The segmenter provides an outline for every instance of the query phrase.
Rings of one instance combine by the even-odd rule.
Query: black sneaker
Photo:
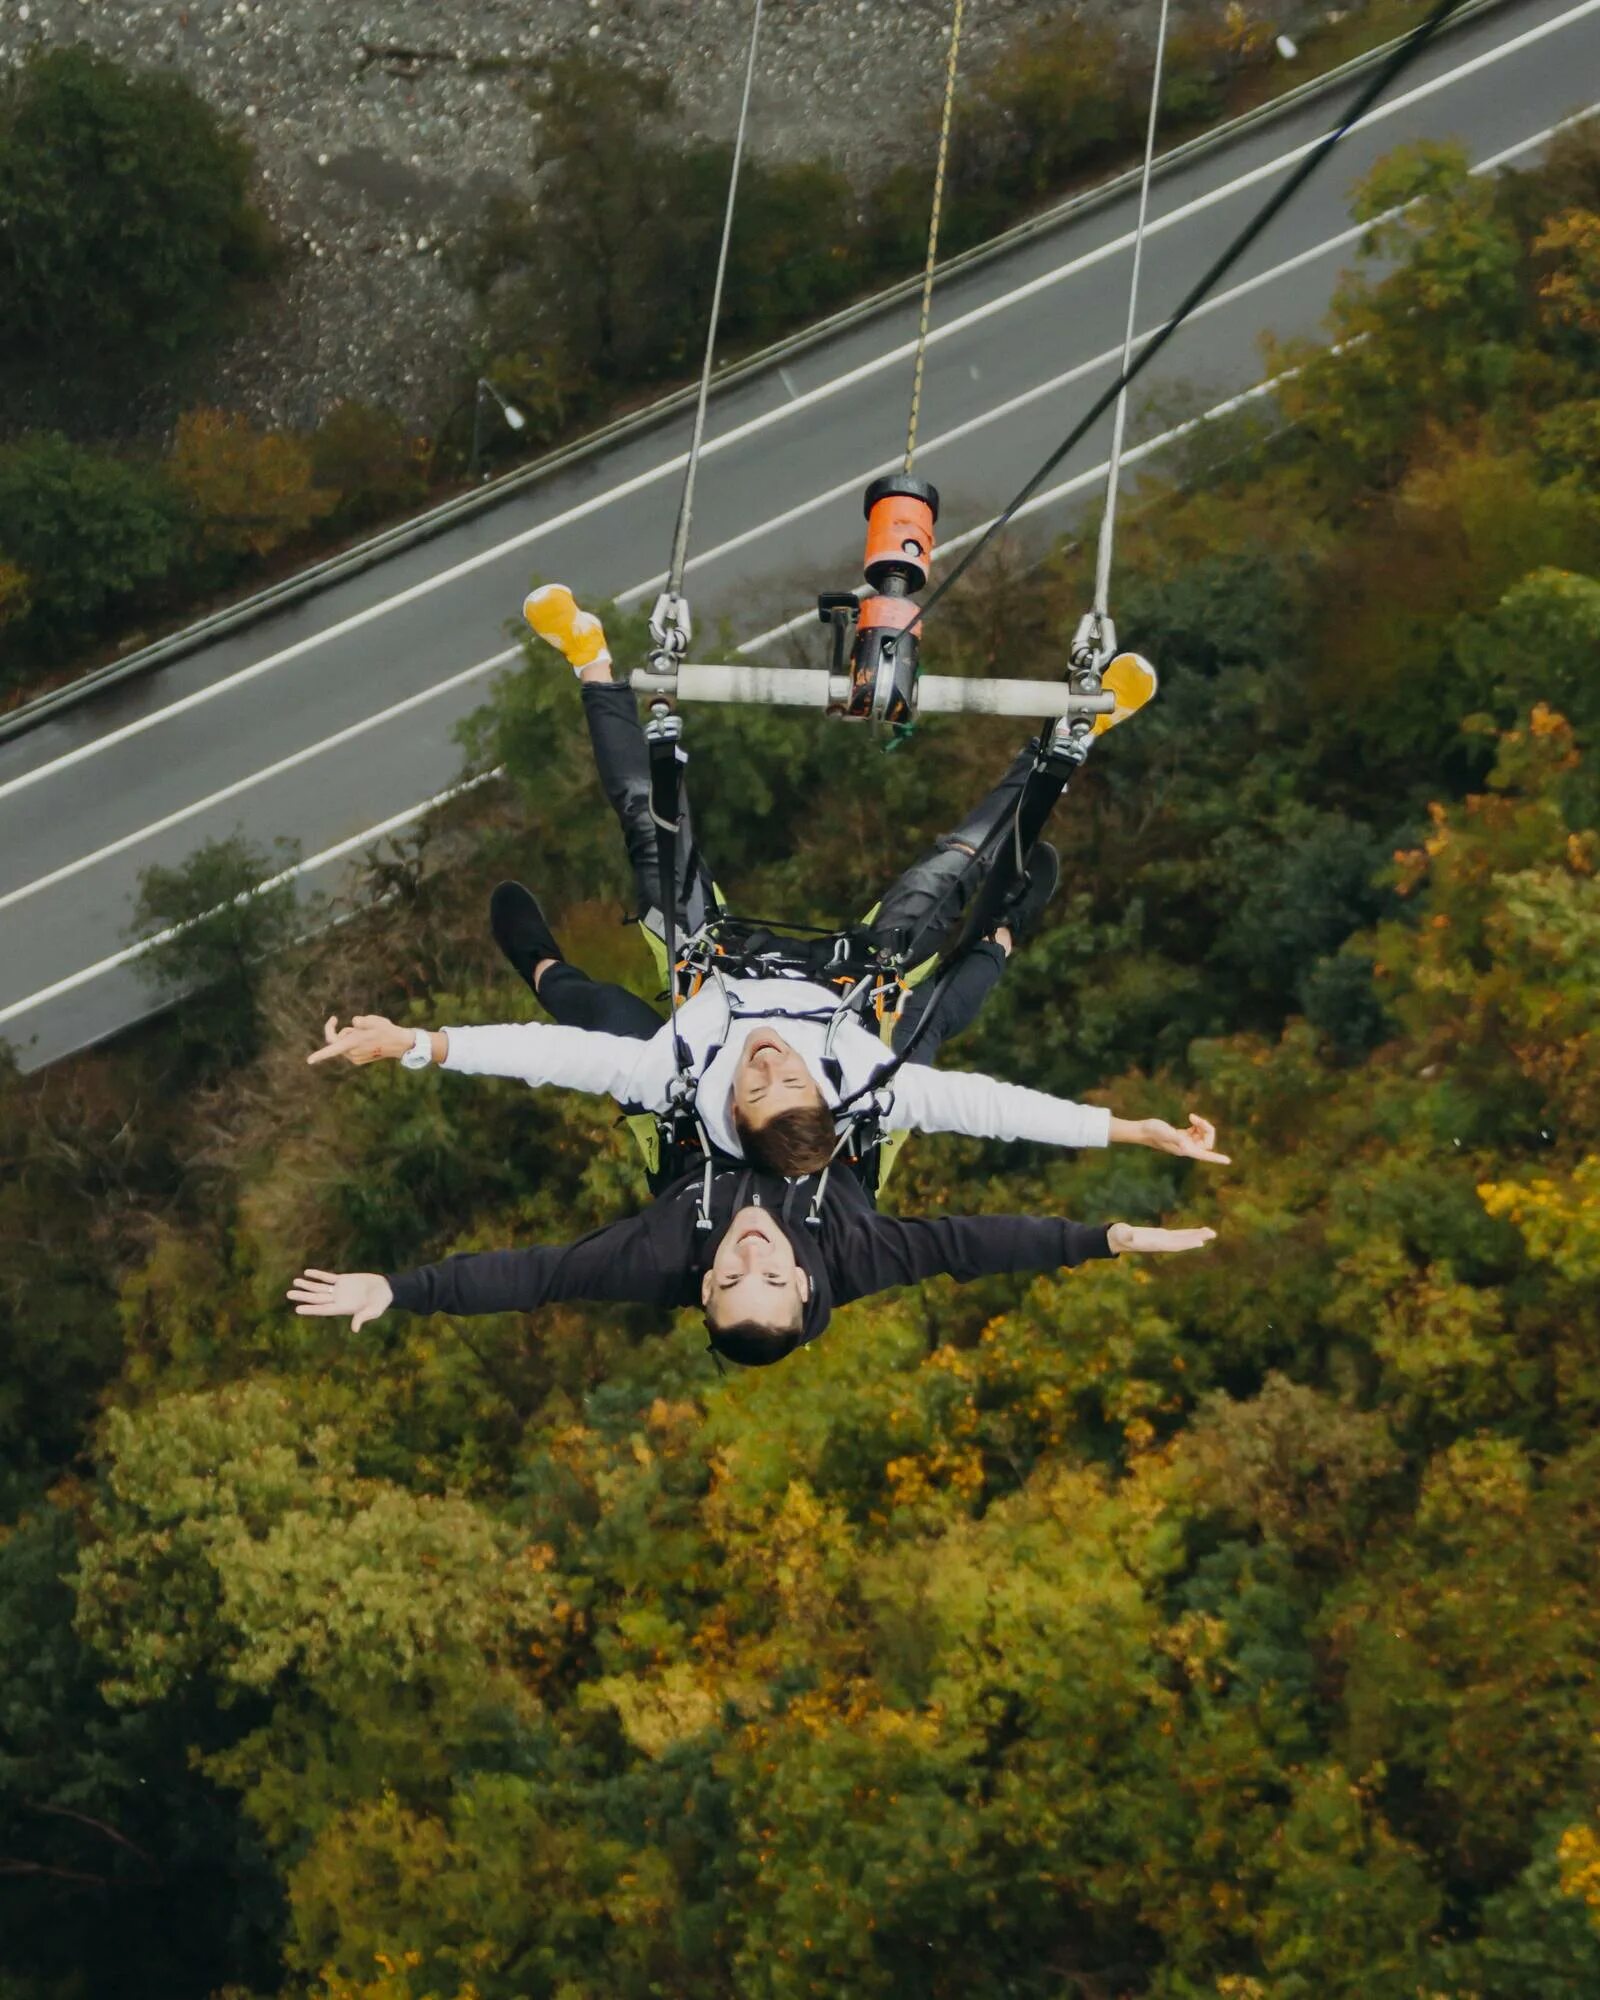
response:
[[[508,881],[498,885],[491,896],[490,907],[491,930],[498,946],[515,971],[534,990],[534,968],[545,959],[561,960],[563,955],[534,896],[520,883]]]
[[[1042,841],[1035,843],[1024,877],[1005,906],[996,928],[1010,929],[1014,946],[1019,948],[1029,940],[1059,885],[1061,872],[1060,856],[1052,844]]]

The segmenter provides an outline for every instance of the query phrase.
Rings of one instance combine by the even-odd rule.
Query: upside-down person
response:
[[[818,1173],[839,1149],[840,1104],[871,1113],[881,1131],[933,1131],[1079,1147],[1131,1142],[1199,1161],[1224,1162],[1209,1121],[1194,1115],[1184,1129],[1154,1117],[1134,1120],[985,1076],[931,1068],[937,1047],[972,1022],[1016,944],[1024,942],[1058,883],[1059,857],[1042,841],[994,930],[964,953],[942,981],[913,989],[889,1048],[842,1003],[840,991],[788,968],[782,976],[762,976],[759,935],[744,971],[714,975],[665,1022],[647,1003],[621,987],[596,981],[567,961],[534,896],[520,884],[502,883],[491,901],[491,922],[503,952],[557,1022],[412,1030],[366,1014],[341,1031],[333,1018],[311,1060],[390,1061],[609,1095],[628,1112],[666,1113],[683,1067],[693,1084],[694,1113],[714,1155],[784,1177]],[[563,652],[578,678],[601,784],[619,819],[636,880],[640,918],[659,926],[662,874],[651,808],[648,754],[631,688],[613,679],[603,630],[562,585],[531,594],[524,609],[533,629]],[[895,881],[875,913],[866,937],[915,966],[934,955],[954,934],[1011,830],[1018,798],[1035,756],[1030,745],[976,809]],[[717,908],[711,875],[694,842],[685,805],[675,849],[675,919],[679,937],[692,936]],[[914,1037],[913,1054],[885,1078],[891,1058]],[[820,970],[835,942],[824,938],[813,947]]]
[[[637,1301],[670,1308],[701,1304],[713,1351],[746,1367],[776,1362],[821,1334],[835,1307],[867,1295],[944,1274],[965,1282],[998,1273],[1051,1271],[1118,1254],[1196,1250],[1214,1238],[1210,1228],[1171,1229],[1086,1225],[1050,1217],[1006,1215],[900,1219],[879,1215],[851,1175],[824,1171],[814,1182],[776,1179],[747,1168],[711,1169],[685,1177],[641,1213],[566,1244],[463,1255],[394,1275],[306,1270],[286,1294],[300,1315],[349,1317],[353,1331],[391,1310],[464,1316],[529,1310],[560,1301]]]

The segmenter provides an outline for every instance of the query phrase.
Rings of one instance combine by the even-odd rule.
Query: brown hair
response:
[[[757,1128],[735,1109],[732,1121],[745,1154],[758,1166],[786,1178],[818,1172],[830,1162],[838,1144],[833,1112],[826,1104],[802,1105],[778,1113]]]
[[[739,1365],[750,1367],[768,1366],[784,1358],[801,1343],[802,1322],[789,1329],[772,1327],[753,1320],[739,1321],[726,1328],[718,1329],[707,1314],[705,1321],[712,1350]]]

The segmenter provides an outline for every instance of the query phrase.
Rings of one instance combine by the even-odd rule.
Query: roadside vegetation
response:
[[[1118,574],[1118,626],[1162,667],[1161,699],[1098,750],[1063,811],[1066,888],[956,1060],[1059,1091],[1217,1120],[1235,1165],[1212,1181],[1157,1155],[1064,1157],[917,1139],[891,1185],[892,1206],[1214,1222],[1208,1258],[888,1297],[841,1313],[816,1351],[761,1375],[715,1374],[695,1323],[589,1308],[466,1323],[296,1321],[281,1296],[299,1266],[387,1269],[469,1248],[565,1238],[637,1202],[638,1165],[604,1105],[452,1077],[305,1069],[324,1014],[373,1007],[416,1022],[516,1019],[531,1005],[486,938],[486,892],[503,873],[535,883],[575,960],[648,986],[569,676],[540,659],[506,678],[470,732],[470,757],[508,769],[374,863],[339,926],[264,960],[272,928],[179,933],[161,976],[222,969],[223,982],[113,1046],[4,1087],[0,1110],[0,1988],[9,2000],[268,2000],[797,2000],[824,1990],[860,2000],[1575,2000],[1600,1988],[1600,1599],[1592,1585],[1600,1490],[1600,461],[1593,448],[1600,341],[1600,148],[1591,132],[1536,171],[1479,181],[1448,148],[1394,155],[1359,195],[1368,214],[1416,198],[1341,290],[1329,332],[1347,347],[1284,384],[1289,429],[1187,490],[1147,491]],[[997,724],[926,725],[902,755],[812,719],[693,718],[696,812],[737,904],[807,918],[853,913],[1012,747]],[[1060,657],[1085,599],[1084,559],[1063,550],[1020,592],[998,570],[929,623],[942,670]],[[148,887],[147,921],[170,925],[274,862],[230,849]]]
[[[184,387],[225,335],[271,315],[270,279],[287,254],[254,198],[251,151],[177,78],[127,72],[79,47],[38,56],[0,81],[0,274],[8,304],[0,335],[0,707],[137,645],[460,487],[472,456],[474,384],[487,376],[527,417],[519,438],[493,419],[483,426],[483,462],[563,443],[690,376],[703,342],[730,152],[686,130],[667,80],[580,57],[560,60],[529,84],[529,143],[542,180],[537,207],[495,205],[453,251],[456,275],[478,302],[478,330],[449,403],[418,429],[374,404],[340,403],[308,435],[261,429],[238,413],[200,405]],[[1143,132],[1147,56],[1072,18],[1024,36],[1005,58],[962,81],[942,241],[947,253],[974,245],[1058,195],[1129,161]],[[723,323],[723,353],[747,352],[918,269],[926,243],[932,131],[913,119],[879,177],[859,186],[826,161],[746,165]],[[1178,31],[1169,47],[1163,142],[1193,133],[1264,95],[1282,65],[1261,15],[1233,4]],[[1381,40],[1415,17],[1409,0],[1378,0],[1307,36],[1295,76],[1352,53],[1352,35]],[[129,416],[144,395],[172,412],[159,447],[128,442]]]

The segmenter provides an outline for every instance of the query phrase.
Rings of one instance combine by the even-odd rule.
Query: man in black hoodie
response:
[[[1050,1271],[1121,1253],[1198,1250],[1214,1238],[1213,1230],[1090,1226],[1047,1216],[989,1215],[904,1219],[879,1215],[855,1180],[845,1173],[789,1182],[743,1168],[685,1177],[642,1212],[563,1245],[461,1255],[399,1274],[304,1272],[286,1294],[300,1315],[349,1317],[354,1331],[390,1310],[467,1316],[524,1310],[569,1300],[645,1302],[670,1309],[701,1304],[713,1351],[747,1367],[774,1363],[823,1332],[836,1305],[943,1274],[964,1282],[999,1273]]]

